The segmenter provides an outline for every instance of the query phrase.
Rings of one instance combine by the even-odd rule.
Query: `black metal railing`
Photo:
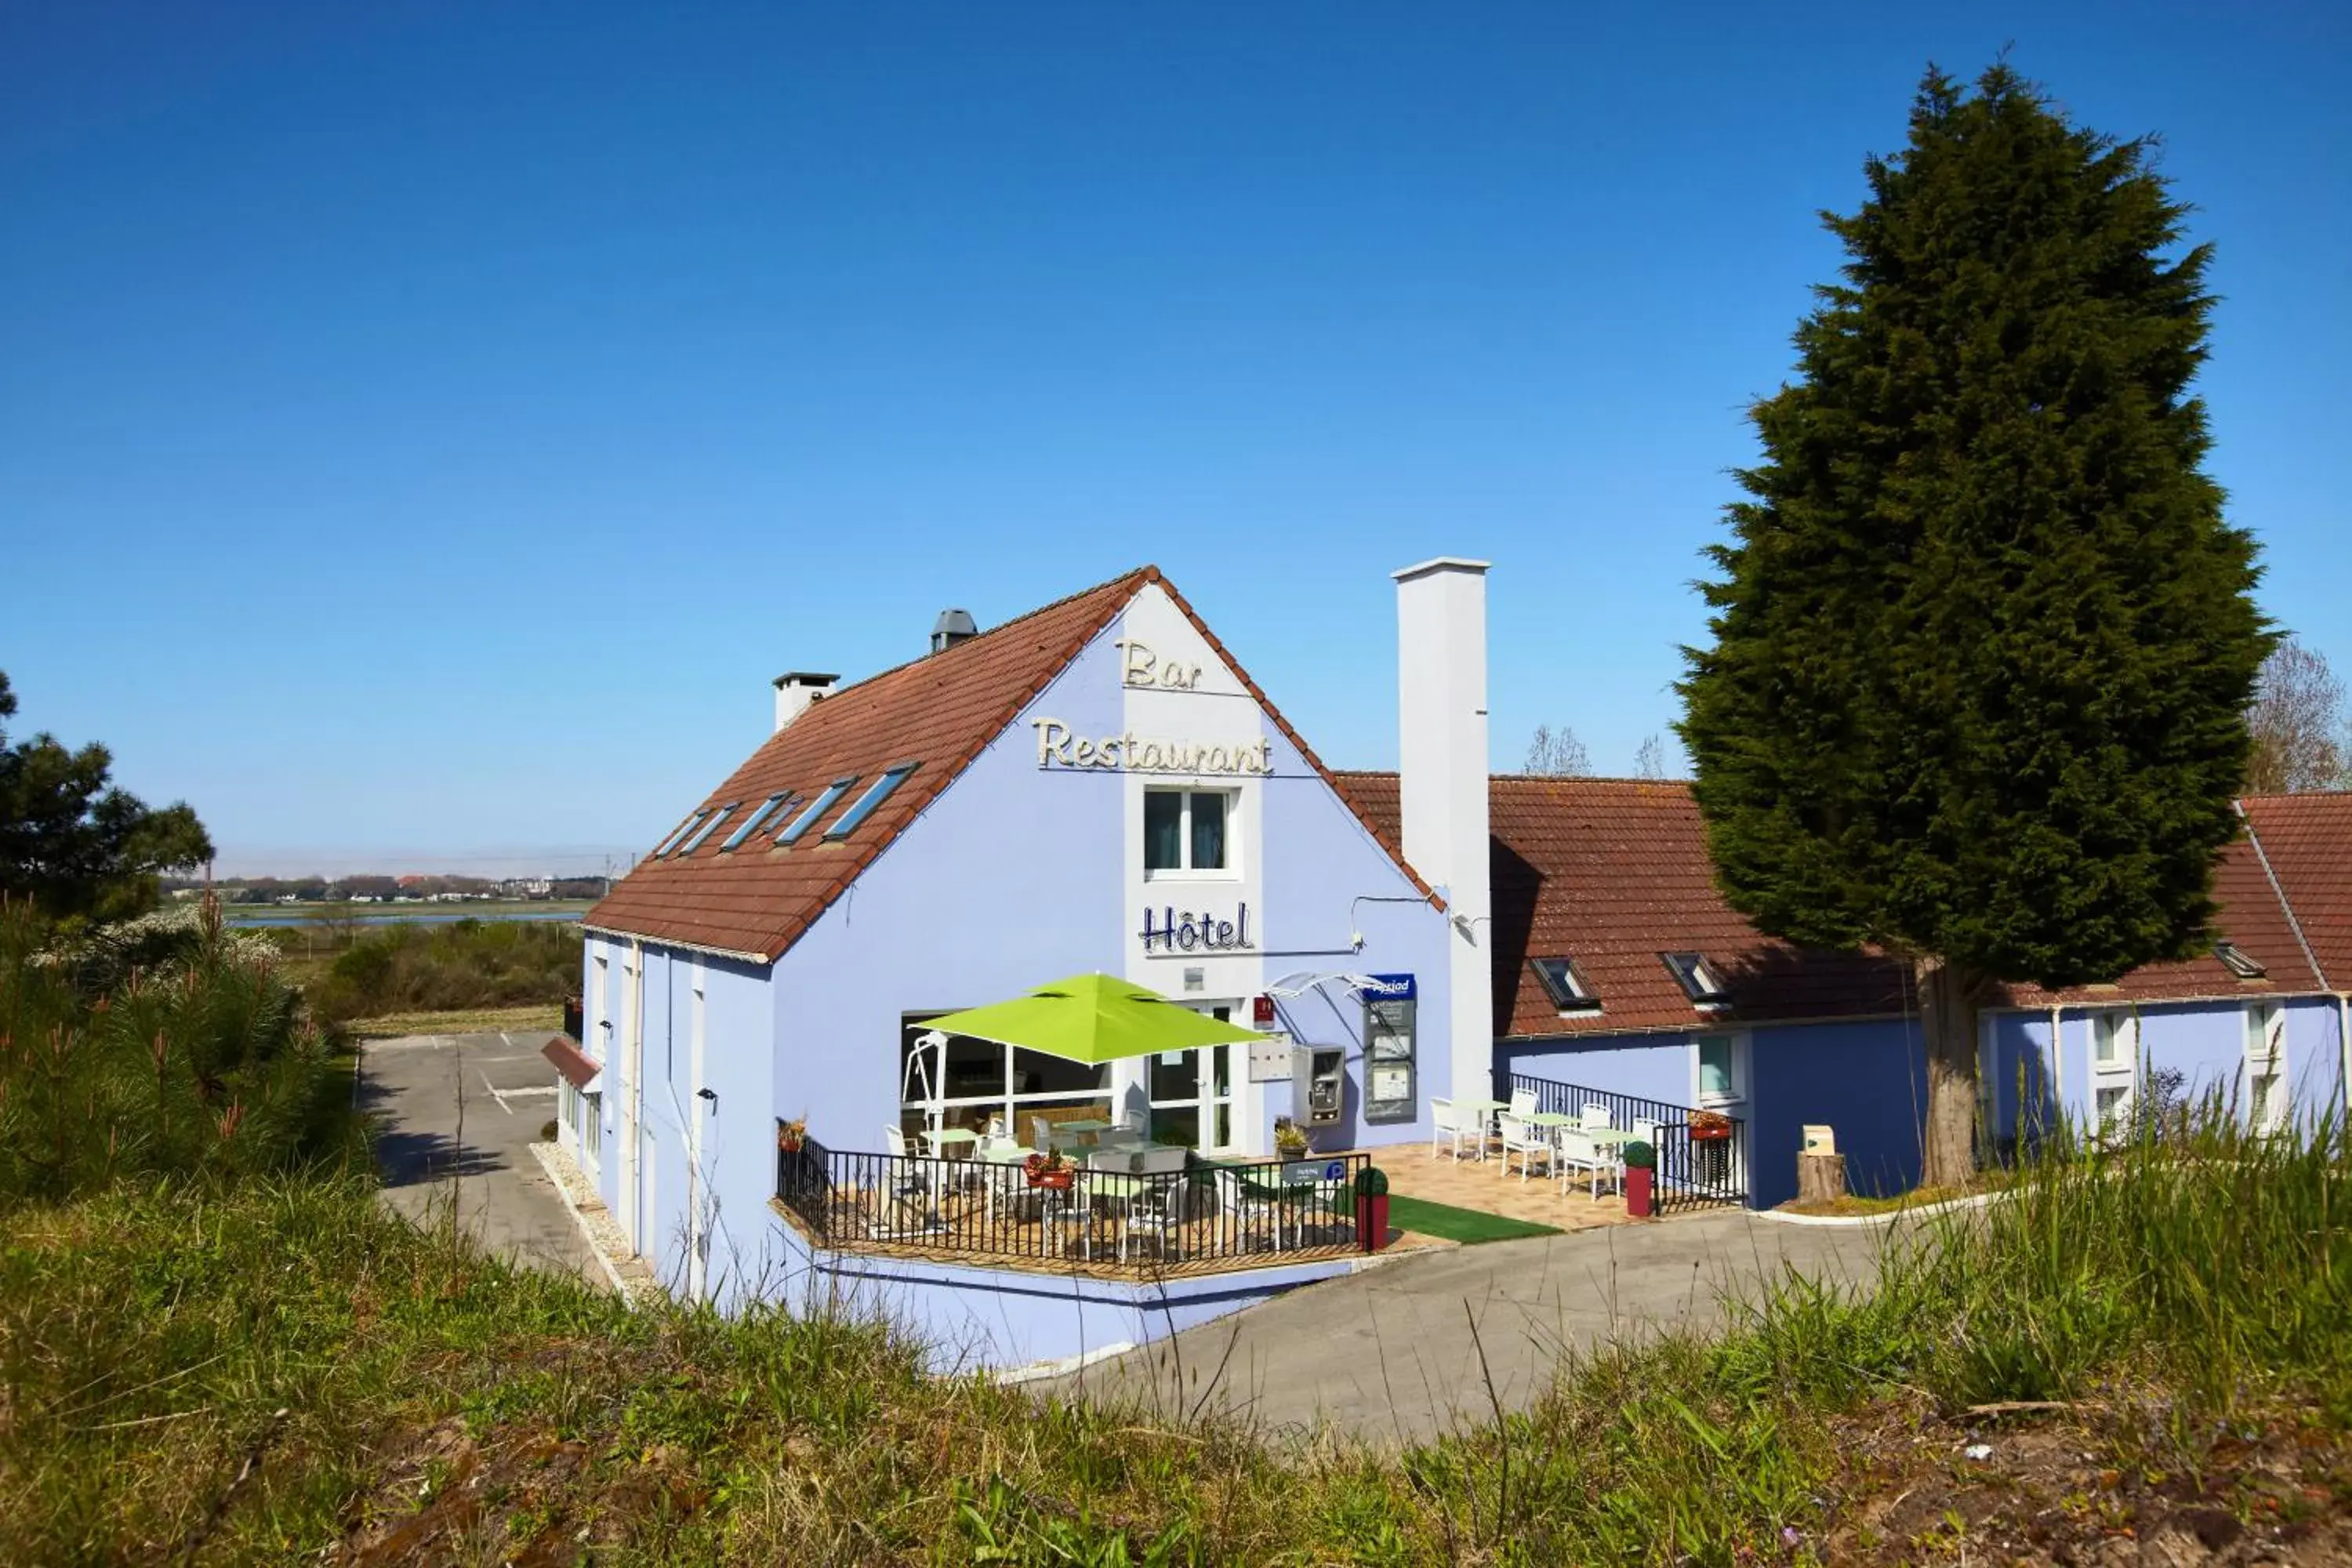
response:
[[[1635,1131],[1655,1127],[1656,1175],[1654,1188],[1660,1212],[1721,1205],[1741,1205],[1747,1202],[1748,1130],[1743,1118],[1522,1074],[1507,1074],[1507,1095],[1533,1092],[1537,1097],[1536,1112],[1580,1115],[1586,1105],[1605,1106],[1612,1127]],[[1708,1127],[1723,1130],[1720,1136],[1707,1136]]]
[[[830,1150],[805,1137],[794,1150],[778,1149],[776,1200],[819,1241],[846,1249],[911,1249],[1032,1267],[1239,1268],[1343,1254],[1359,1248],[1355,1213],[1356,1177],[1371,1163],[1362,1152],[1285,1160],[1210,1161],[1190,1156],[1181,1170],[1137,1173],[1133,1157],[1107,1151],[1080,1151],[1067,1186],[1037,1184],[1022,1163]]]

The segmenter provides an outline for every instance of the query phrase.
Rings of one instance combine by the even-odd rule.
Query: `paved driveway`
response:
[[[1492,1419],[1487,1375],[1506,1409],[1525,1408],[1547,1385],[1563,1349],[1676,1325],[1714,1323],[1727,1293],[1737,1297],[1788,1267],[1814,1277],[1852,1283],[1871,1270],[1884,1228],[1800,1227],[1726,1211],[1671,1220],[1421,1254],[1289,1293],[1264,1305],[1097,1364],[1054,1384],[1059,1390],[1139,1397],[1157,1410],[1218,1408],[1281,1428],[1332,1427],[1374,1442],[1424,1441],[1461,1420]]]
[[[517,1260],[573,1272],[603,1287],[607,1279],[553,1185],[528,1148],[555,1112],[554,1072],[540,1053],[544,1033],[411,1037],[366,1042],[360,1061],[360,1103],[383,1119],[377,1144],[386,1202],[402,1214],[427,1223],[445,1223],[454,1203],[458,1222],[487,1245]]]

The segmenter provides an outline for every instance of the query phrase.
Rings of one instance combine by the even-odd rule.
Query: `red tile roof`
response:
[[[2327,987],[2352,991],[2352,792],[2313,792],[2292,795],[2249,796],[2240,805],[2290,907]]]
[[[703,808],[738,802],[737,812],[690,853],[643,860],[584,918],[587,927],[771,961],[781,955],[1148,584],[1158,583],[1312,769],[1331,778],[1318,757],[1158,567],[1146,566],[824,698],[775,735],[700,804]],[[889,767],[909,762],[920,764],[862,826],[839,844],[822,841],[822,825],[790,849],[772,846],[796,806],[789,804],[734,852],[720,847],[747,815],[780,791],[811,801],[836,778],[856,774],[862,786]],[[1430,889],[1399,858],[1398,865],[1424,896]],[[856,798],[854,787],[836,811]]]
[[[1714,1023],[1888,1016],[1910,1012],[1902,969],[1883,956],[1804,951],[1763,935],[1726,904],[1715,885],[1697,806],[1683,783],[1505,775],[1490,780],[1496,1034],[1520,1037],[1703,1027]],[[2242,839],[2225,851],[2215,875],[2219,930],[2269,970],[2265,982],[2239,982],[2212,955],[2133,970],[2117,985],[2074,988],[2054,995],[2032,986],[2009,987],[1988,1005],[2018,1006],[2250,995],[2319,988],[2251,843]],[[2305,863],[2337,867],[2337,930],[2352,940],[2352,811],[2344,809],[2325,834],[2306,826]],[[1402,840],[1396,774],[1342,773],[1338,782],[1392,846]],[[1561,1016],[1527,961],[1570,955],[1603,1004],[1600,1012]],[[1722,973],[1733,999],[1730,1007],[1703,1011],[1689,1001],[1658,954],[1696,951]]]
[[[1533,1037],[1696,1027],[1731,1021],[1869,1016],[1902,1011],[1902,974],[1891,962],[1867,956],[1805,952],[1761,934],[1726,905],[1715,887],[1696,807],[1685,785],[1677,783],[1500,774],[1490,780],[1491,872],[1497,1036]],[[1530,959],[1570,955],[1603,1005],[1600,1013],[1561,1016],[1528,963]],[[1686,996],[1659,954],[1699,952],[1722,973],[1734,1000],[1728,1007],[1702,1012]],[[1394,843],[1402,840],[1396,774],[1348,773],[1338,781]]]
[[[2032,985],[2009,985],[1989,1005],[2030,1007],[2063,1004],[2223,998],[2317,990],[2321,986],[2294,936],[2289,918],[2252,843],[2243,837],[2226,847],[2214,870],[2212,890],[2218,907],[2213,929],[2267,970],[2262,981],[2240,981],[2208,949],[2185,961],[2150,964],[2130,971],[2116,984],[2072,987],[2054,993]]]
[[[641,861],[584,919],[588,927],[772,961],[788,948],[1050,682],[1158,572],[1148,566],[1039,609],[944,649],[822,698],[763,745],[700,805],[740,803],[734,816],[688,855]],[[719,847],[746,815],[779,791],[812,801],[837,778],[855,774],[863,784],[892,766],[909,762],[920,764],[856,831],[841,842],[824,842],[821,825],[792,848],[772,847],[787,817],[782,813],[733,852]]]

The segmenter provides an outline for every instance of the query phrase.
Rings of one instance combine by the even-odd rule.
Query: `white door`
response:
[[[1241,1141],[1236,1093],[1243,1068],[1242,1046],[1217,1046],[1156,1054],[1145,1060],[1145,1080],[1150,1107],[1150,1134],[1154,1142],[1186,1146],[1205,1155],[1231,1152]],[[1193,1009],[1229,1023],[1234,1008],[1232,1003],[1199,1005]]]

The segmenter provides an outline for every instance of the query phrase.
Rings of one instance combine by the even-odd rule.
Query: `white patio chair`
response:
[[[1431,1158],[1435,1159],[1441,1144],[1448,1145],[1454,1158],[1459,1159],[1465,1141],[1476,1146],[1482,1142],[1471,1129],[1464,1125],[1451,1099],[1432,1098],[1431,1103],[1433,1130],[1431,1141]]]
[[[1176,1255],[1181,1223],[1180,1182],[1148,1183],[1128,1197],[1124,1208],[1118,1256],[1121,1262],[1126,1262],[1130,1244],[1154,1243],[1163,1262]]]
[[[1083,1256],[1091,1261],[1096,1226],[1093,1191],[1087,1175],[1083,1170],[1075,1175],[1071,1187],[1066,1191],[1045,1189],[1041,1221],[1049,1233],[1076,1230]],[[1066,1250],[1067,1242],[1057,1244]]]
[[[1499,1118],[1503,1160],[1498,1175],[1508,1175],[1512,1157],[1516,1152],[1520,1158],[1520,1172],[1523,1182],[1530,1175],[1534,1157],[1539,1154],[1546,1160],[1548,1175],[1551,1173],[1554,1146],[1543,1129],[1536,1127],[1515,1113],[1507,1113]]]
[[[1273,1223],[1276,1249],[1280,1250],[1284,1245],[1284,1206],[1279,1190],[1270,1191],[1244,1180],[1240,1171],[1222,1168],[1216,1173],[1221,1210],[1232,1218],[1237,1232],[1270,1217]]]
[[[1538,1095],[1533,1090],[1516,1090],[1511,1094],[1507,1114],[1524,1121],[1538,1112]]]
[[[1030,1119],[1030,1145],[1041,1152],[1051,1152],[1055,1147],[1052,1121],[1041,1115],[1033,1115]]]
[[[905,1137],[898,1128],[885,1126],[883,1132],[886,1152],[893,1157],[884,1194],[885,1214],[868,1222],[869,1233],[880,1237],[926,1231],[937,1228],[936,1194],[929,1163],[910,1155]]]
[[[1585,1128],[1570,1126],[1559,1129],[1558,1146],[1558,1171],[1563,1197],[1580,1172],[1591,1179],[1592,1195],[1597,1202],[1597,1186],[1605,1158]]]
[[[1606,1105],[1589,1103],[1580,1107],[1580,1125],[1587,1130],[1606,1130],[1613,1127],[1611,1113]]]

